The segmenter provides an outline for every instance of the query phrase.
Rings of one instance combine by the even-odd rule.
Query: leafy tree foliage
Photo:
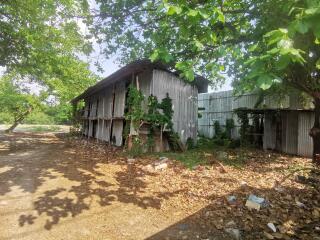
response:
[[[66,109],[67,102],[98,80],[97,77],[89,71],[88,64],[79,59],[79,54],[89,54],[92,48],[89,37],[83,34],[79,27],[81,23],[74,17],[76,14],[85,15],[88,13],[88,4],[86,0],[31,0],[21,1],[13,0],[11,1],[0,1],[0,66],[5,67],[5,77],[0,81],[7,87],[1,90],[4,97],[0,103],[1,109],[7,109],[5,110],[13,116],[17,113],[14,109],[22,109],[18,116],[14,116],[14,123],[13,127],[22,120],[30,111],[36,107],[35,101],[42,104],[47,103],[49,97],[54,100],[54,104]],[[43,92],[41,97],[35,95],[29,94],[21,88],[21,82],[28,82],[29,88],[36,84],[41,86]]]
[[[18,88],[16,83],[13,82],[13,78],[10,76],[6,76],[0,79],[0,104],[2,112],[9,114],[12,119],[14,120],[14,124],[6,131],[11,132],[18,124],[22,122],[25,117],[30,114],[33,109],[40,107],[40,102],[38,97],[23,91]]]
[[[250,91],[258,88],[267,91],[278,94],[289,88],[297,89],[311,96],[314,100],[316,108],[315,126],[310,133],[314,140],[314,159],[320,155],[320,82],[319,78],[320,60],[319,44],[320,40],[320,0],[219,0],[215,1],[181,0],[161,0],[103,1],[98,0],[100,11],[94,15],[96,31],[106,45],[105,53],[109,54],[120,50],[122,54],[121,59],[125,61],[139,57],[149,57],[153,60],[161,60],[182,71],[186,78],[192,80],[195,72],[200,73],[216,83],[223,81],[224,72],[235,77],[234,85],[239,92]]]
[[[1,27],[0,42],[1,47],[0,54],[0,66],[6,67],[10,70],[14,68],[19,68],[19,73],[28,73],[33,75],[37,75],[48,68],[49,71],[56,71],[55,66],[53,62],[61,64],[57,56],[72,56],[75,50],[79,52],[90,52],[90,46],[83,38],[79,30],[79,26],[75,20],[70,19],[71,16],[77,13],[85,14],[88,9],[88,5],[86,1],[79,0],[29,0],[21,1],[13,0],[11,1],[1,1],[0,8],[0,29]]]

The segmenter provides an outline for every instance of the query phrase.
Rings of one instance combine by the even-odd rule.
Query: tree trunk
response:
[[[19,117],[15,118],[14,122],[9,128],[5,130],[5,133],[12,133],[15,128],[24,120],[27,115],[31,113],[32,109],[33,108],[29,108],[26,112],[20,115]]]
[[[9,128],[4,131],[7,133],[12,133],[15,128],[21,123],[17,121],[15,121]]]
[[[312,137],[313,141],[313,162],[319,165],[320,165],[320,98],[314,98],[315,112],[315,118],[314,125],[310,131],[309,135]]]

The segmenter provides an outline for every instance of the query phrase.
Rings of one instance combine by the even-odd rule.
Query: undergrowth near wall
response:
[[[147,140],[144,147],[148,152],[152,152],[154,148],[155,144],[154,135],[156,131],[160,131],[160,134],[166,133],[166,135],[171,143],[173,149],[178,148],[174,145],[179,139],[178,134],[174,132],[173,128],[172,117],[173,117],[172,100],[167,93],[165,98],[159,103],[158,99],[152,95],[147,98],[147,109],[143,109],[143,105],[145,98],[140,90],[137,89],[134,85],[130,85],[128,95],[127,102],[128,110],[125,116],[127,123],[125,127],[124,134],[124,138],[128,138],[130,135],[130,127],[134,128],[134,132],[132,148],[129,152],[133,152],[132,155],[138,155],[144,151],[139,133],[139,130],[142,125],[145,124],[149,125],[149,132],[147,136]]]

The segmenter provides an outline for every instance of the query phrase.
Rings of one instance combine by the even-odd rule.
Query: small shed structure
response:
[[[234,110],[241,109],[248,112],[251,116],[259,114],[261,126],[258,133],[254,133],[256,138],[260,138],[263,149],[269,150],[273,150],[301,156],[312,157],[312,139],[309,135],[309,131],[312,127],[314,122],[314,112],[311,106],[306,107],[301,105],[296,95],[289,95],[281,99],[265,98],[262,104],[263,107],[257,109],[255,106],[259,98],[259,94],[251,93],[245,94],[241,96],[234,96],[232,91],[217,92],[200,94],[198,98],[198,104],[202,117],[198,119],[199,134],[211,138],[215,136],[214,127],[214,122],[218,121],[223,128],[227,119],[233,119],[235,124],[232,134],[232,138],[236,139],[240,137],[240,123]],[[252,118],[250,123],[252,125]]]
[[[80,114],[80,119],[82,126],[82,132],[85,136],[94,138],[105,141],[117,146],[122,146],[124,143],[124,128],[127,123],[125,117],[125,113],[127,109],[126,103],[126,99],[128,95],[128,89],[131,84],[135,85],[143,94],[146,98],[151,95],[155,96],[160,101],[168,95],[172,100],[173,112],[173,129],[179,136],[182,143],[185,144],[188,138],[196,140],[197,134],[197,120],[198,108],[197,99],[198,93],[202,93],[207,92],[208,84],[207,80],[202,77],[198,76],[192,84],[179,77],[179,73],[171,70],[166,66],[160,63],[154,63],[148,60],[138,60],[127,65],[88,89],[76,98],[71,101],[75,104],[80,101],[84,101],[84,106]],[[143,107],[147,108],[147,103],[145,102]]]
[[[309,135],[309,132],[313,125],[314,121],[314,111],[309,109],[283,109],[279,110],[265,110],[264,115],[264,127],[263,148],[269,150],[275,150],[286,153],[296,155],[308,157],[312,157],[313,151],[313,146],[312,139]]]

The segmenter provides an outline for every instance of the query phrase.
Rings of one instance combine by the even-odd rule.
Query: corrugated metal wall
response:
[[[286,141],[282,141],[282,151],[289,154],[297,154],[298,142],[298,112],[296,111],[287,111],[281,113],[282,119],[282,138]],[[269,132],[265,132],[266,135]]]
[[[198,119],[198,130],[200,135],[211,138],[214,136],[214,122],[219,121],[220,125],[224,127],[227,119],[233,118],[235,123],[235,128],[232,134],[234,138],[239,137],[239,132],[240,126],[236,115],[233,111],[238,108],[243,107],[249,108],[253,107],[257,100],[258,96],[253,94],[249,95],[245,95],[241,97],[234,97],[232,91],[222,91],[224,92],[207,93],[199,94],[198,99],[198,104],[199,108],[205,108],[199,111],[202,117]]]
[[[281,102],[273,98],[267,98],[263,104],[266,108],[277,109],[284,109],[281,114],[281,121],[280,128],[277,128],[276,120],[272,113],[266,113],[264,123],[264,132],[263,145],[264,149],[280,150],[286,153],[309,157],[312,157],[312,139],[309,135],[309,130],[312,128],[314,120],[314,113],[311,111],[304,111],[294,110],[297,105],[296,101],[292,101],[294,96],[287,96]],[[205,109],[199,111],[203,117],[198,119],[198,128],[199,134],[210,138],[214,136],[214,122],[219,121],[221,126],[225,126],[226,119],[233,118],[236,126],[233,134],[233,138],[239,137],[239,130],[240,126],[238,122],[237,117],[233,112],[235,109],[243,107],[248,108],[254,108],[259,96],[255,94],[249,94],[239,97],[233,96],[232,91],[225,91],[223,92],[199,94],[198,99],[198,106]],[[292,110],[284,110],[291,106]]]
[[[234,114],[234,110],[238,108],[254,108],[254,106],[258,100],[258,94],[245,94],[240,97],[233,95],[233,91],[223,91],[219,92],[199,94],[198,99],[198,106],[206,109],[199,111],[203,117],[198,119],[198,130],[200,135],[211,138],[214,136],[214,129],[213,125],[215,121],[219,121],[220,125],[224,127],[227,119],[233,118],[235,123],[235,128],[232,134],[234,138],[239,137],[239,132],[240,126],[236,114]],[[287,97],[280,102],[273,98],[267,98],[263,103],[264,107],[274,108],[278,108],[289,107],[289,97]]]
[[[312,127],[314,123],[314,113],[312,112],[300,112],[298,117],[299,121],[298,128],[298,155],[312,157],[313,151],[312,145],[313,147],[312,139],[309,135],[309,132]]]
[[[159,102],[166,97],[166,93],[168,93],[170,98],[172,99],[173,109],[174,110],[173,119],[174,130],[178,133],[182,142],[185,143],[189,137],[196,141],[197,133],[197,98],[198,92],[196,87],[185,82],[174,75],[170,73],[164,71],[158,70],[153,70],[153,74],[151,86],[151,90],[152,94],[158,98]]]
[[[268,113],[265,114],[264,125],[264,132],[270,133],[268,134],[264,134],[263,139],[263,148],[266,149],[271,150],[275,150],[276,148],[276,124],[274,124],[274,120],[273,122],[274,117],[272,114]]]
[[[110,141],[111,127],[111,123],[113,126],[112,128],[113,132],[111,138],[116,146],[122,146],[122,138],[123,120],[124,116],[125,98],[126,93],[125,82],[123,81],[104,89],[85,101],[86,102],[85,109],[87,112],[90,108],[90,116],[84,125],[84,134],[90,137],[95,136],[97,139],[102,140],[109,142]],[[114,99],[114,113],[112,113],[113,109],[113,97]],[[95,133],[93,133],[95,124]]]

